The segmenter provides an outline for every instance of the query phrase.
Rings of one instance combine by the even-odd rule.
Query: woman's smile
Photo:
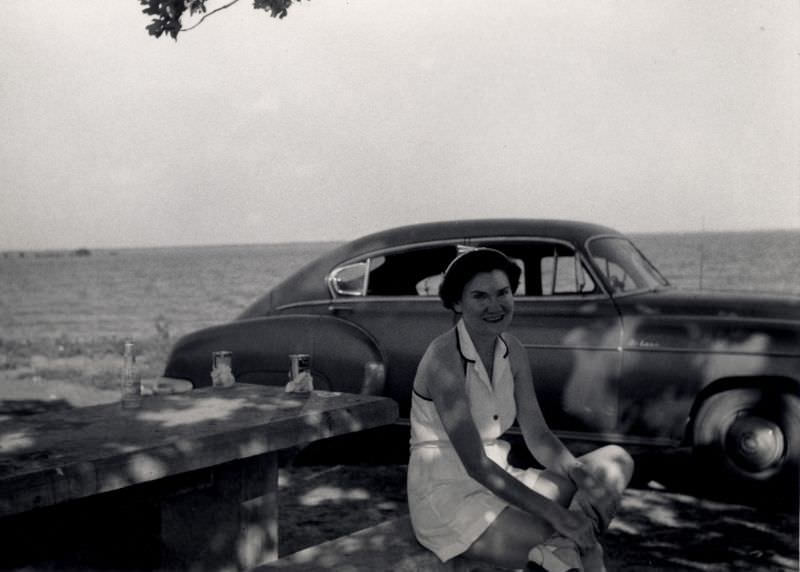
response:
[[[500,313],[498,314],[494,314],[484,315],[483,319],[488,322],[493,323],[501,322],[505,317],[507,315],[504,313]]]
[[[461,299],[453,308],[461,314],[472,336],[496,336],[504,332],[510,324],[513,314],[513,295],[506,273],[500,270],[476,274],[464,287]]]

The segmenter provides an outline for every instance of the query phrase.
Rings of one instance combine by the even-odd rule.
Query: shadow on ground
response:
[[[711,571],[786,572],[798,570],[798,510],[796,500],[777,493],[768,497],[744,499],[736,497],[736,491],[720,487],[712,489],[698,485],[688,450],[631,451],[637,463],[637,471],[630,489],[626,492],[620,511],[604,541],[610,571]],[[280,493],[288,506],[281,506],[283,525],[282,542],[287,541],[286,550],[293,551],[312,544],[292,536],[295,530],[314,537],[315,543],[341,536],[405,513],[405,464],[407,460],[408,428],[394,427],[323,442],[298,452],[285,465],[283,471],[288,494]],[[359,518],[347,519],[349,514],[357,514]]]
[[[615,565],[614,569],[629,571],[645,570],[762,571],[789,571],[798,569],[798,522],[796,513],[792,514],[712,501],[678,493],[631,488],[625,495],[621,509],[604,541],[610,563]]]

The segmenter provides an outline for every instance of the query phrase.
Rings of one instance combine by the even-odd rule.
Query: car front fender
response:
[[[316,388],[334,391],[360,392],[364,379],[364,367],[367,362],[385,362],[384,356],[377,343],[366,331],[351,323],[334,317],[314,315],[291,315],[262,317],[236,321],[196,331],[181,338],[175,343],[168,358],[164,373],[165,377],[187,379],[196,387],[209,386],[211,381],[212,352],[222,350],[232,351],[232,372],[238,382],[272,385],[283,385],[287,384],[290,365],[290,354],[303,353],[311,355],[311,371]]]

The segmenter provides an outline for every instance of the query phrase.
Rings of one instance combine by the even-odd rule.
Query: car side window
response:
[[[548,296],[588,294],[597,292],[597,287],[589,272],[571,247],[565,244],[547,241],[504,241],[488,240],[480,244],[502,251],[523,270],[519,287],[516,296]]]
[[[350,296],[364,296],[366,289],[366,282],[368,267],[368,263],[364,261],[340,267],[333,271],[330,276],[329,281],[332,289],[337,295]]]
[[[565,295],[586,293],[595,291],[594,283],[585,268],[580,264],[579,260],[571,250],[565,251],[555,247],[551,255],[542,257],[541,264],[542,295]]]
[[[444,273],[442,272],[437,274],[430,276],[424,278],[417,283],[415,287],[417,295],[422,296],[438,296],[440,286],[444,277]]]
[[[595,261],[604,272],[608,280],[609,284],[615,292],[621,292],[631,288],[635,288],[635,283],[628,275],[624,268],[618,264],[607,259],[595,258]]]
[[[390,253],[370,259],[366,294],[376,296],[438,296],[438,290],[446,267],[458,253],[455,245],[436,245],[415,248],[405,251]]]
[[[616,293],[642,289],[653,289],[666,286],[669,284],[634,245],[624,238],[611,236],[594,238],[589,242],[588,249],[596,266],[605,277],[611,290]]]
[[[336,296],[438,296],[439,288],[446,267],[458,253],[456,245],[435,245],[420,247],[373,256],[361,261],[342,266],[334,270],[329,277],[330,288]]]

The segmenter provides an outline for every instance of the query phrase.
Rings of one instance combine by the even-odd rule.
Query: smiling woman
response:
[[[547,427],[534,393],[530,368],[522,344],[507,331],[513,317],[513,293],[519,285],[520,268],[498,250],[477,247],[460,255],[447,267],[439,294],[444,304],[461,317],[455,327],[433,340],[422,358],[414,381],[411,412],[411,453],[408,469],[408,499],[412,524],[418,540],[444,561],[462,555],[499,566],[520,568],[530,561],[551,572],[574,570],[604,571],[602,549],[595,536],[607,529],[634,469],[631,458],[620,447],[608,446],[576,459]],[[508,443],[499,439],[517,419],[529,450],[545,468],[523,470],[508,464]]]
[[[513,314],[513,305],[512,288],[509,283],[508,276],[502,271],[496,269],[490,272],[480,273],[473,278],[465,285],[462,300],[454,305],[454,311],[460,314],[466,326],[479,349],[480,354],[490,379],[492,372],[492,358],[495,338],[504,332],[510,324]],[[486,339],[491,343],[480,343]]]

